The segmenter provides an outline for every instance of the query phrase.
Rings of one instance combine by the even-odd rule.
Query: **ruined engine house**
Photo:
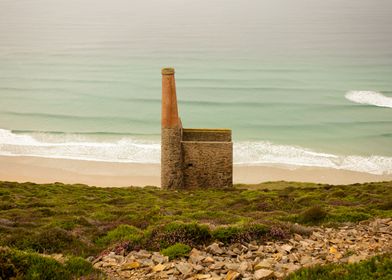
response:
[[[162,118],[161,123],[162,127],[161,136],[161,184],[162,188],[175,189],[204,188],[210,187],[223,188],[232,186],[233,162],[233,153],[232,134],[230,129],[183,128],[179,115],[177,102],[175,78],[175,72],[173,68],[162,68]]]

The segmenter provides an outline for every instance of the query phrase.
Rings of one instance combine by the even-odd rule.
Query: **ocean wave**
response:
[[[158,164],[160,160],[160,142],[156,140],[148,140],[126,135],[118,135],[114,138],[98,141],[94,134],[70,134],[35,132],[23,133],[0,129],[0,155],[7,156],[33,156],[51,158],[57,158],[112,162],[145,163],[153,163]],[[279,145],[266,141],[243,141],[234,143],[234,163],[240,165],[272,165],[296,167],[304,166],[340,169],[363,172],[380,175],[385,174],[392,174],[392,157],[376,156],[367,157],[354,155],[348,156],[343,156],[319,152],[300,147],[285,145]]]
[[[92,137],[81,134],[68,134],[64,136],[57,134],[38,132],[30,134],[20,134],[4,129],[0,129],[0,155],[11,156],[33,156],[51,158],[58,158],[97,161],[116,162],[153,163],[158,163],[160,156],[160,144],[156,141],[140,140],[128,137],[123,137],[113,141],[97,141]],[[63,142],[59,141],[62,136]]]
[[[345,98],[353,102],[361,104],[376,105],[374,106],[392,108],[392,97],[388,97],[380,93],[373,91],[350,91],[346,93]]]
[[[273,86],[269,87],[263,86],[239,86],[225,85],[226,84],[217,86],[219,85],[214,86],[210,85],[185,85],[181,88],[191,90],[203,90],[226,91],[230,91],[234,92],[243,91],[251,92],[249,91],[258,92],[265,91],[272,92],[270,91],[285,92],[316,92],[325,91],[324,89],[318,88],[295,87],[291,87]]]
[[[50,119],[71,120],[76,120],[99,121],[112,121],[119,122],[136,123],[145,124],[153,121],[154,120],[142,119],[132,118],[128,117],[108,116],[88,116],[78,115],[62,114],[50,113],[28,112],[3,111],[2,113],[13,116],[18,116],[38,118]]]
[[[283,106],[288,105],[293,106],[293,103],[283,102],[261,102],[227,101],[216,101],[194,100],[182,100],[178,102],[180,104],[196,106],[212,106],[210,107],[219,106],[228,106],[239,107],[241,106],[246,107],[258,107]],[[142,103],[161,104],[161,99],[141,98],[124,98],[120,97],[120,98],[111,97],[108,99],[117,99],[126,102],[138,102]],[[315,104],[313,105],[325,106],[325,104]],[[107,97],[102,97],[105,98]]]
[[[339,169],[362,172],[380,175],[385,174],[392,174],[392,157],[377,156],[377,155],[368,157],[353,155],[346,156],[323,153],[300,147],[285,145],[279,145],[266,141],[258,142],[239,142],[234,144],[234,163],[242,165],[281,165],[294,166],[317,167]]]
[[[118,132],[106,132],[102,131],[80,132],[74,132],[52,131],[46,131],[24,130],[13,130],[10,132],[12,132],[16,134],[41,134],[48,135],[52,134],[56,135],[60,135],[63,137],[69,135],[73,135],[73,136],[77,135],[96,136],[112,136],[116,137],[121,136],[159,136],[159,134],[151,133],[140,133]]]
[[[180,104],[195,106],[209,106],[213,107],[218,106],[224,106],[228,107],[230,106],[238,108],[239,107],[258,107],[256,108],[265,107],[270,107],[272,106],[281,107],[285,106],[293,108],[294,106],[303,107],[312,107],[317,109],[322,108],[328,107],[328,109],[335,109],[350,108],[353,106],[346,104],[327,104],[320,102],[309,102],[305,104],[298,102],[288,101],[282,100],[273,102],[271,101],[265,101],[265,100],[261,102],[257,101],[241,101],[235,100],[231,101],[227,100],[202,100],[182,100],[177,102]],[[120,100],[126,102],[136,102],[154,104],[161,104],[161,99],[146,98],[124,97],[103,96],[99,96],[99,98]],[[91,97],[97,98],[97,96],[91,95]]]
[[[39,92],[73,92],[70,90],[62,88],[48,87],[35,87],[27,86],[29,87],[14,86],[6,87],[0,86],[0,91],[7,91],[26,92],[26,91],[30,92],[34,91]]]
[[[20,81],[23,80],[31,82],[51,82],[72,83],[93,84],[114,84],[112,83],[121,84],[129,84],[130,82],[124,79],[125,80],[113,79],[92,79],[72,78],[74,77],[68,78],[54,78],[56,77],[48,78],[26,77],[15,77],[9,76],[11,77],[0,77],[0,80],[16,80]]]

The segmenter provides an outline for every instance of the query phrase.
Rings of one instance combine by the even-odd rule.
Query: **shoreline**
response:
[[[101,187],[149,186],[160,186],[160,164],[130,163],[121,163],[77,160],[19,156],[0,156],[0,180],[5,181],[44,183],[62,182],[68,184],[83,184]],[[233,176],[233,183],[254,184],[269,181],[291,181],[336,184],[347,184],[371,182],[386,181],[392,181],[392,174],[386,175],[377,175],[366,173],[328,168],[310,167],[259,166],[234,165]]]

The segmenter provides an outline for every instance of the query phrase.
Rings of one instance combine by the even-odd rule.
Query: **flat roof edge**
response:
[[[232,131],[231,129],[223,128],[183,128],[183,131],[196,132],[217,132],[228,133]]]
[[[189,141],[185,140],[183,140],[182,139],[181,144],[184,143],[188,143],[195,144],[193,143],[202,144],[204,143],[205,144],[233,144],[233,142],[231,141],[201,141],[193,140]]]

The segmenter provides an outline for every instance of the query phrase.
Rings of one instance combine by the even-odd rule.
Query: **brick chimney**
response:
[[[161,132],[161,187],[168,189],[179,189],[183,187],[182,160],[181,146],[182,132],[182,127],[180,119],[178,115],[178,111],[175,80],[174,73],[175,72],[173,68],[163,68],[161,72],[162,76],[162,109]]]
[[[175,72],[173,68],[163,68],[162,71],[162,121],[161,119],[162,128],[176,128],[180,127],[180,120],[178,114],[178,110],[176,92],[175,78],[174,75]]]

